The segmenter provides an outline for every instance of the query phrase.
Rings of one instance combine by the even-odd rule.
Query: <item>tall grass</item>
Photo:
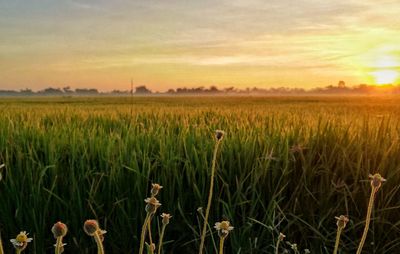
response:
[[[159,182],[168,187],[160,193],[160,200],[167,200],[160,209],[174,214],[174,221],[165,233],[164,253],[191,252],[199,246],[201,227],[197,227],[196,210],[204,201],[208,192],[210,163],[213,155],[214,140],[209,138],[215,129],[222,129],[230,135],[225,139],[218,155],[218,169],[215,181],[212,210],[209,221],[216,221],[226,217],[236,226],[225,245],[225,253],[273,253],[279,232],[284,232],[287,238],[314,253],[332,253],[335,243],[336,228],[332,220],[337,214],[348,214],[352,219],[347,226],[341,240],[342,253],[355,252],[364,227],[364,219],[371,188],[362,182],[369,173],[378,171],[389,180],[381,191],[376,194],[374,211],[371,218],[373,225],[363,249],[367,253],[393,253],[400,249],[399,181],[400,149],[400,105],[397,97],[377,98],[322,98],[318,97],[302,98],[134,98],[134,105],[130,105],[130,98],[85,98],[4,100],[0,101],[0,163],[7,166],[0,184],[0,226],[5,252],[11,253],[12,247],[5,236],[12,236],[20,229],[27,230],[36,239],[27,251],[33,253],[54,252],[52,240],[48,232],[55,221],[61,220],[68,225],[65,252],[94,253],[96,245],[89,245],[81,229],[86,218],[96,218],[107,232],[106,253],[128,253],[133,249],[138,252],[141,225],[146,214],[143,199],[152,182]],[[212,244],[207,244],[206,253],[213,253]],[[153,232],[161,225],[153,222]]]

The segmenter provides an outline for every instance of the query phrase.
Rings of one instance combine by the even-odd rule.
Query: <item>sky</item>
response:
[[[155,91],[164,91],[169,88],[209,86],[215,85],[221,88],[233,86],[238,88],[253,87],[267,88],[280,86],[310,88],[336,84],[343,79],[347,85],[400,83],[400,1],[378,0],[334,0],[328,1],[310,0],[162,0],[0,0],[0,89],[29,89],[38,90],[48,87],[97,88],[102,91],[129,90],[132,79],[135,85],[145,85]]]

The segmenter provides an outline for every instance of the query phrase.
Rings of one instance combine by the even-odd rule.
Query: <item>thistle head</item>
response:
[[[335,217],[335,219],[338,221],[336,222],[338,229],[342,230],[343,229],[344,229],[349,221],[349,218],[347,216],[341,215],[339,217]]]
[[[83,227],[86,234],[88,234],[90,236],[94,236],[96,232],[100,229],[99,226],[98,222],[95,220],[86,220]]]
[[[386,179],[382,177],[379,173],[377,173],[373,175],[370,174],[369,177],[371,180],[371,187],[377,189],[379,189],[381,186],[383,184],[381,183],[386,181]]]
[[[66,233],[67,235],[68,230],[67,226],[63,223],[59,221],[60,222],[55,223],[52,228],[51,230],[54,236],[54,238],[65,237]]]
[[[162,224],[165,225],[169,224],[170,218],[172,218],[172,217],[171,215],[166,213],[162,213],[161,218],[162,216]]]
[[[29,238],[28,235],[30,233],[26,233],[26,231],[21,231],[16,237],[15,239],[11,239],[10,241],[13,245],[15,249],[22,251],[27,247],[28,243],[32,241],[33,239],[34,238]]]
[[[88,236],[93,236],[98,235],[102,241],[104,240],[104,236],[102,236],[108,232],[106,231],[101,229],[97,221],[98,220],[86,220],[83,227],[86,234],[90,235]]]
[[[235,227],[231,226],[229,221],[220,221],[222,222],[217,222],[214,227],[217,231],[220,238],[224,238],[228,236],[229,232],[233,230],[234,228]]]
[[[161,184],[155,183],[153,185],[152,183],[151,193],[152,197],[155,197],[163,187],[164,186],[159,185]]]
[[[161,205],[161,204],[155,197],[145,198],[146,205],[145,209],[147,213],[154,214]]]
[[[221,130],[216,130],[215,133],[215,137],[217,141],[218,142],[222,140],[225,134],[225,132]]]

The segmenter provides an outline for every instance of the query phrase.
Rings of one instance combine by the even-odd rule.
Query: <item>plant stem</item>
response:
[[[338,228],[336,237],[335,246],[333,254],[337,254],[338,249],[340,241],[341,231],[342,233],[342,228]]]
[[[279,246],[281,241],[279,237],[275,247],[275,254],[278,254],[279,252]]]
[[[55,254],[60,254],[63,252],[61,251],[63,246],[62,245],[62,237],[58,237],[56,241],[55,250]]]
[[[95,241],[96,241],[98,252],[98,254],[104,254],[104,248],[102,242],[102,240],[98,232],[96,232],[94,236]]]
[[[150,245],[153,244],[152,236],[151,231],[151,221],[153,216],[151,215],[149,219],[148,224],[147,230],[149,235],[149,239]]]
[[[4,254],[4,251],[1,238],[0,236],[0,254]]]
[[[146,217],[144,223],[142,227],[141,238],[140,245],[139,254],[143,254],[144,244],[145,240],[146,230],[148,226],[148,223],[150,216],[149,212],[148,214],[147,212]]]
[[[17,249],[16,250],[16,254],[20,254],[22,251],[23,250]]]
[[[372,187],[371,195],[369,201],[369,202],[366,219],[364,231],[359,245],[356,253],[359,254],[361,254],[362,249],[364,245],[368,231],[371,218],[371,215],[374,202],[375,195],[378,189],[379,188]]]
[[[166,224],[162,226],[162,228],[159,241],[158,252],[156,253],[161,254],[161,252],[163,241],[164,234],[165,232]]]
[[[221,237],[220,239],[219,250],[219,254],[223,254],[223,248],[225,237]]]
[[[214,235],[212,234],[210,234],[212,241],[215,252],[217,253],[218,249],[217,251],[217,247],[215,242]],[[208,229],[211,233],[212,231],[212,229],[209,223],[207,223]],[[201,211],[200,214],[203,220],[205,220],[205,219],[204,215]]]
[[[202,254],[203,252],[204,245],[207,228],[208,218],[211,206],[211,204],[213,193],[214,180],[216,163],[216,158],[218,149],[220,142],[220,140],[217,140],[215,144],[213,156],[211,172],[210,186],[208,200],[205,216],[203,230],[202,230],[200,247],[199,252],[199,254]]]

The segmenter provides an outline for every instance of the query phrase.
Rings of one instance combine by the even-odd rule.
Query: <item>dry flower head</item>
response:
[[[377,189],[381,187],[382,183],[386,181],[386,179],[382,177],[379,173],[377,173],[373,175],[370,174],[369,177],[371,180],[371,187],[375,188]]]
[[[152,214],[154,214],[156,211],[161,205],[161,203],[154,197],[150,197],[152,198],[147,198],[144,200],[147,204],[145,208],[146,212]]]
[[[21,250],[23,250],[27,247],[28,243],[32,241],[34,239],[27,236],[30,234],[25,232],[27,231],[21,231],[16,237],[15,239],[11,239],[10,241],[13,245],[15,249],[23,251]]]
[[[165,225],[169,224],[170,218],[172,218],[172,217],[171,215],[166,213],[162,213],[161,218],[162,216],[162,224]]]
[[[155,183],[153,184],[152,185],[151,193],[152,197],[153,197],[157,195],[158,195],[159,191],[164,187],[160,185],[161,184]]]
[[[235,227],[231,226],[229,221],[222,221],[215,223],[214,229],[215,228],[217,230],[219,237],[224,238],[228,236],[229,232],[233,230],[234,228]]]
[[[338,228],[340,229],[344,229],[349,221],[349,218],[347,216],[341,215],[339,217],[335,217],[335,218],[337,221],[336,223]]]

